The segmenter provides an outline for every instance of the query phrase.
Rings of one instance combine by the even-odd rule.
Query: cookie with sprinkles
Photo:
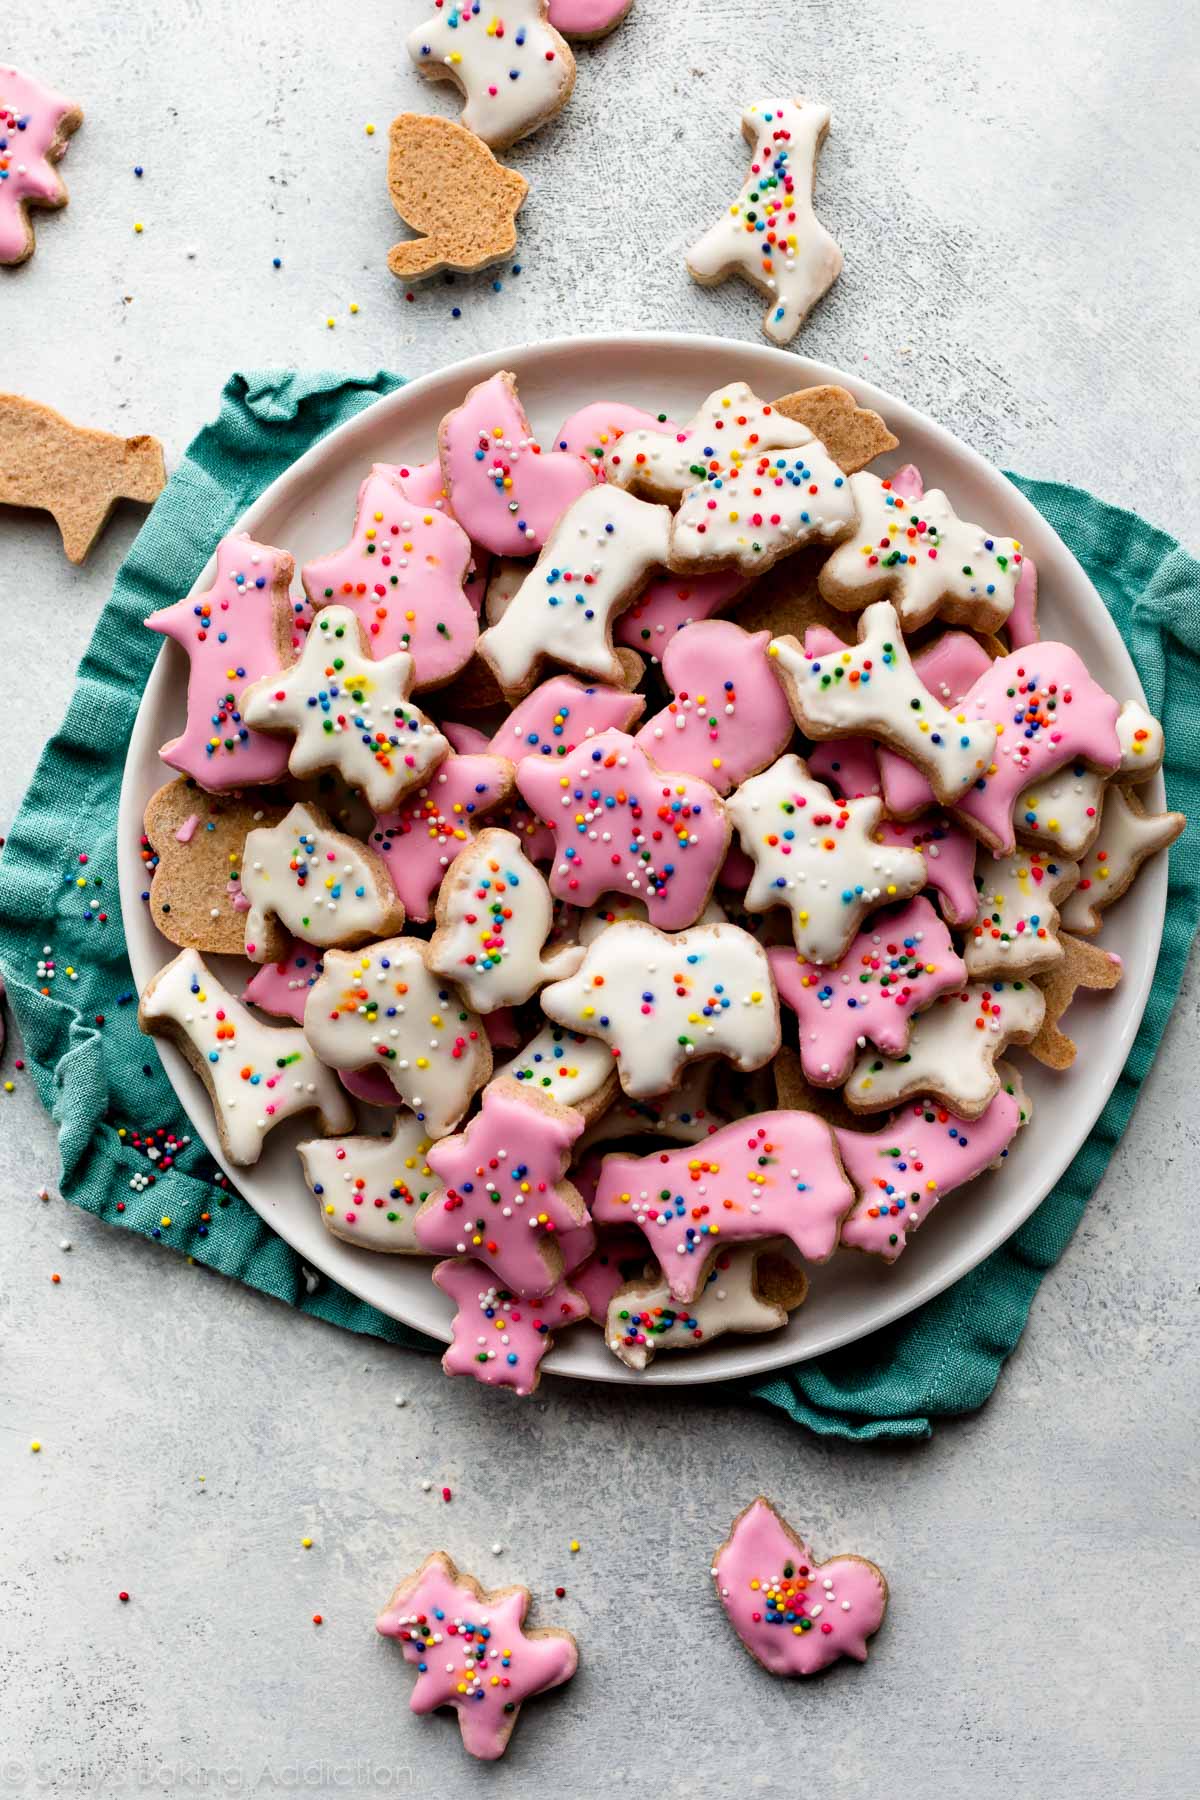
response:
[[[525,1043],[510,1060],[498,1067],[494,1079],[510,1078],[580,1113],[589,1123],[605,1115],[619,1085],[611,1051],[599,1040],[548,1022]]]
[[[435,1184],[425,1157],[430,1141],[423,1125],[408,1111],[399,1112],[388,1137],[353,1136],[311,1140],[298,1146],[304,1177],[318,1203],[321,1220],[331,1235],[365,1249],[388,1254],[423,1254],[412,1229],[416,1214]]]
[[[577,1146],[577,1156],[605,1144],[621,1143],[647,1135],[665,1142],[691,1144],[702,1143],[730,1122],[727,1114],[710,1096],[720,1064],[714,1061],[698,1061],[684,1067],[677,1086],[664,1095],[635,1098],[617,1092],[610,1103],[588,1127]],[[605,1048],[598,1040],[590,1040],[596,1047]]]
[[[738,274],[766,296],[769,303],[763,322],[764,333],[780,346],[792,340],[811,310],[840,274],[843,264],[842,250],[817,218],[813,203],[817,161],[830,127],[830,108],[812,100],[798,98],[751,105],[743,111],[740,130],[751,151],[751,170],[739,194],[722,217],[686,253],[687,270],[700,285],[715,286]]]
[[[465,1751],[479,1759],[494,1760],[503,1754],[525,1700],[569,1680],[578,1666],[578,1646],[572,1634],[560,1629],[525,1629],[531,1596],[527,1588],[517,1586],[488,1591],[458,1567],[445,1552],[437,1551],[397,1586],[375,1625],[380,1635],[398,1640],[406,1661],[418,1669],[409,1705],[417,1715],[448,1707],[456,1712]]]
[[[450,867],[472,844],[485,819],[510,798],[515,780],[515,767],[506,758],[488,753],[459,755],[452,751],[443,758],[422,785],[405,796],[399,805],[376,815],[369,841],[387,865],[393,884],[410,920],[423,922],[433,917],[435,896]]]
[[[1100,929],[1103,913],[1127,891],[1145,861],[1175,841],[1186,825],[1186,816],[1177,812],[1150,815],[1132,787],[1114,783],[1106,791],[1095,843],[1081,863],[1078,884],[1062,907],[1062,923],[1074,934],[1088,938]]]
[[[567,506],[596,482],[595,473],[574,453],[544,450],[533,433],[518,394],[515,375],[500,371],[470,389],[462,404],[446,415],[439,428],[438,449],[445,492],[452,512],[474,544],[497,556],[527,557],[537,553]]]
[[[575,60],[567,42],[549,21],[547,0],[504,0],[501,10],[484,9],[476,0],[451,0],[438,15],[423,22],[410,33],[406,45],[417,71],[429,80],[452,81],[465,98],[459,122],[494,150],[502,149],[533,133],[567,103],[575,82]]]
[[[584,742],[611,728],[628,733],[640,718],[646,704],[644,695],[597,683],[583,684],[571,675],[557,675],[546,679],[521,700],[496,730],[486,748],[518,764],[531,757],[553,763],[569,755]]]
[[[903,1055],[887,1059],[866,1051],[858,1060],[844,1090],[845,1102],[857,1113],[886,1110],[914,1098],[931,1097],[968,1122],[979,1119],[1002,1085],[994,1063],[1010,1044],[1030,1044],[1043,1023],[1044,998],[1036,983],[1017,979],[969,983],[957,992],[942,996],[913,1022],[908,1048]]]
[[[964,955],[967,972],[971,979],[999,976],[1031,975],[1052,967],[1064,954],[1059,939],[1060,905],[1075,889],[1080,875],[1079,864],[1048,851],[1020,848],[1001,858],[982,850],[977,859],[975,881],[980,896],[976,917],[966,936]]]
[[[960,713],[966,694],[988,669],[995,658],[1004,654],[1003,645],[995,638],[980,639],[967,632],[954,630],[942,633],[912,655],[912,671],[951,717]],[[886,743],[880,745],[877,752],[880,787],[890,816],[907,820],[937,803],[933,787],[926,770]],[[805,636],[805,649],[819,653],[837,649],[830,634],[822,640],[813,632]]]
[[[254,970],[241,995],[243,1001],[254,1005],[271,1016],[286,1018],[297,1024],[302,1023],[308,991],[321,974],[323,965],[321,953],[303,942],[293,942],[278,960],[266,963]]]
[[[429,968],[454,980],[475,1009],[482,1013],[525,1003],[546,983],[574,974],[585,953],[579,945],[546,946],[552,927],[553,900],[543,875],[525,855],[514,833],[489,827],[479,833],[470,849],[460,856],[439,890],[436,908],[436,927],[429,945]]]
[[[170,943],[214,955],[243,953],[247,902],[241,885],[246,841],[256,828],[274,827],[286,815],[282,797],[277,790],[214,796],[190,778],[179,776],[159,788],[147,803],[141,852],[146,871],[151,874],[148,905],[153,924]]]
[[[1063,767],[1045,779],[1034,782],[1018,796],[1013,817],[1017,836],[1028,843],[1052,843],[1067,857],[1079,858],[1092,847],[1099,829],[1107,778],[1080,761]],[[1114,778],[1126,787],[1147,781],[1161,766],[1164,750],[1163,726],[1138,702],[1125,702],[1120,709],[1116,729],[1121,748],[1121,762]]]
[[[642,1372],[660,1351],[697,1351],[724,1334],[756,1335],[780,1329],[806,1296],[808,1284],[803,1271],[783,1254],[766,1252],[753,1245],[717,1252],[703,1287],[692,1302],[685,1304],[673,1299],[667,1280],[659,1274],[633,1280],[618,1289],[609,1302],[605,1319],[605,1337],[609,1348],[628,1368]]]
[[[588,1317],[588,1301],[564,1279],[542,1297],[526,1301],[503,1286],[486,1266],[472,1259],[454,1257],[435,1266],[432,1280],[455,1304],[451,1343],[442,1360],[443,1371],[449,1376],[469,1376],[486,1385],[510,1387],[523,1398],[535,1391],[540,1382],[542,1358],[554,1347],[554,1332]]]
[[[551,24],[566,37],[574,41],[595,41],[607,35],[623,21],[631,9],[634,0],[549,0],[549,19]]]
[[[650,499],[675,505],[707,470],[720,466],[736,465],[762,455],[802,447],[812,442],[812,433],[806,425],[777,412],[771,403],[762,401],[745,381],[736,381],[710,392],[689,423],[665,429],[660,421],[627,430],[604,457],[604,472],[609,483]]]
[[[603,475],[605,456],[628,431],[673,432],[678,428],[665,414],[651,414],[640,408],[615,400],[604,400],[586,404],[568,416],[554,436],[554,448],[581,456],[598,475]]]
[[[885,847],[919,850],[925,861],[925,884],[935,895],[943,917],[951,926],[965,926],[973,923],[977,910],[977,892],[974,880],[977,846],[975,838],[945,812],[932,811],[910,820],[903,821],[883,818],[874,834]]]
[[[775,679],[767,652],[770,639],[768,632],[749,633],[731,621],[716,619],[692,625],[675,634],[662,653],[662,673],[673,694],[671,701],[641,727],[634,741],[662,767],[700,777],[724,795],[772,762],[788,746],[793,734],[793,722],[786,698]]]
[[[66,206],[69,196],[56,166],[66,153],[70,139],[83,121],[82,109],[38,80],[5,63],[0,66],[0,266],[16,266],[33,254],[36,244],[30,209],[58,210]]]
[[[310,803],[298,803],[276,824],[260,824],[247,835],[241,870],[241,891],[250,908],[244,913],[244,953],[254,963],[274,961],[284,954],[289,936],[323,949],[332,946],[348,948],[401,931],[405,916],[382,857],[350,835],[334,830],[328,816]]]
[[[821,1564],[771,1502],[760,1494],[734,1519],[729,1536],[714,1554],[712,1572],[718,1598],[742,1644],[765,1670],[773,1675],[810,1676],[845,1656],[861,1662],[867,1661],[868,1641],[883,1623],[890,1595],[882,1570],[862,1556],[841,1555]]]

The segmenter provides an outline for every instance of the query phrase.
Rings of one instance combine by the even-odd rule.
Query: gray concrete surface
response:
[[[25,1079],[0,1103],[0,1794],[314,1792],[697,1796],[903,1794],[913,1800],[1172,1798],[1194,1789],[1197,1706],[1195,1103],[1198,986],[1194,969],[1128,1137],[986,1411],[904,1451],[821,1444],[775,1417],[700,1396],[651,1399],[552,1385],[523,1405],[444,1381],[435,1362],[353,1340],[33,1195],[56,1169],[54,1138]],[[402,44],[419,6],[238,0],[82,0],[58,13],[13,0],[0,49],[82,99],[89,118],[69,157],[70,212],[41,224],[34,264],[0,283],[0,381],[96,424],[158,432],[176,457],[232,367],[287,362],[421,371],[474,349],[559,332],[629,325],[757,336],[759,307],[745,289],[695,290],[678,253],[741,179],[736,111],[781,83],[833,103],[818,203],[846,250],[846,274],[800,344],[924,406],[1000,463],[1085,484],[1200,542],[1195,453],[1197,22],[1180,0],[864,4],[641,0],[616,38],[584,52],[570,110],[513,158],[535,184],[522,222],[521,275],[402,295],[382,264],[394,227],[382,182],[388,119],[403,107],[450,110],[407,69]],[[529,1706],[503,1765],[470,1766],[452,1721],[408,1716],[409,1675],[370,1625],[396,1576],[441,1545],[496,1583],[524,1579],[582,1643],[582,1672],[564,1694]],[[728,1635],[708,1590],[708,1560],[735,1509],[761,1488],[825,1549],[869,1553],[892,1578],[893,1611],[868,1664],[802,1688],[766,1678]],[[136,523],[122,517],[83,571],[66,566],[49,523],[0,515],[0,656],[22,656],[28,612],[53,623],[35,672],[8,683],[0,721],[0,828],[12,815]]]

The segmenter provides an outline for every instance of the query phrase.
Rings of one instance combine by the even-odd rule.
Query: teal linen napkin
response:
[[[333,1323],[416,1349],[439,1347],[324,1280],[310,1293],[298,1256],[223,1182],[199,1140],[174,1148],[190,1131],[152,1043],[140,1035],[118,901],[116,819],[126,746],[159,642],[140,622],[187,592],[222,536],[269,483],[324,434],[402,382],[386,371],[358,382],[339,375],[269,371],[231,377],[217,419],[196,437],[125,561],[82,663],[66,720],[43,754],[0,860],[0,963],[33,1078],[60,1131],[61,1193],[100,1218],[155,1237],[204,1264]],[[1149,1006],[1125,1070],[1090,1138],[1038,1211],[1009,1242],[938,1299],[865,1342],[755,1384],[717,1390],[766,1402],[818,1433],[861,1439],[927,1437],[933,1419],[975,1409],[987,1399],[1023,1328],[1040,1280],[1062,1253],[1129,1119],[1178,991],[1200,910],[1200,832],[1187,831],[1170,852],[1170,892],[1162,946]],[[1166,778],[1170,805],[1200,817],[1200,566],[1165,534],[1077,489],[1013,478],[1078,556],[1122,631],[1167,737]],[[38,973],[47,944],[55,973]]]

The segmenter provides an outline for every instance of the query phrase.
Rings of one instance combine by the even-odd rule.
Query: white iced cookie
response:
[[[247,723],[262,731],[294,737],[288,764],[291,774],[302,778],[333,769],[350,787],[360,790],[375,813],[387,812],[408,790],[421,784],[450,748],[446,739],[416,706],[409,703],[415,665],[408,652],[396,652],[376,662],[372,659],[361,626],[351,609],[337,605],[323,609],[313,621],[298,661],[288,669],[252,684],[242,695],[242,714]]]
[[[759,399],[746,382],[733,382],[709,394],[687,426],[657,430],[647,427],[626,431],[603,459],[608,483],[672,504],[680,500],[714,462],[725,465],[755,458],[764,453],[803,447],[813,442],[810,430]]]
[[[858,643],[811,655],[793,635],[773,639],[769,653],[780,676],[795,720],[812,738],[866,737],[896,750],[922,769],[940,802],[951,804],[989,767],[997,740],[996,726],[986,721],[970,722],[961,707],[948,707],[925,686],[913,666],[894,607],[885,600],[868,607],[860,617]]]
[[[883,1110],[910,1099],[928,1095],[968,1122],[980,1117],[1001,1086],[994,1064],[1010,1043],[1029,1043],[1038,1034],[1044,1015],[1044,995],[1033,982],[995,980],[989,983],[972,983],[958,993],[942,997],[914,1021],[906,1055],[889,1059],[868,1051],[858,1060],[843,1093],[852,1110],[863,1112]]]
[[[604,1112],[618,1085],[613,1053],[603,1041],[547,1023],[510,1060],[496,1069],[494,1079],[511,1078],[524,1086],[582,1114],[589,1122]]]
[[[726,1114],[710,1103],[709,1094],[718,1065],[715,1061],[702,1061],[685,1067],[677,1086],[662,1096],[634,1100],[618,1092],[613,1100],[589,1126],[576,1144],[576,1158],[599,1145],[617,1143],[646,1135],[677,1144],[699,1144],[731,1122]],[[598,1046],[605,1051],[612,1068],[611,1052],[603,1045]]]
[[[197,952],[185,949],[151,979],[141,997],[137,1019],[143,1032],[175,1042],[210,1093],[221,1143],[230,1162],[245,1167],[257,1162],[267,1133],[285,1120],[304,1113],[316,1113],[319,1130],[327,1136],[352,1129],[355,1116],[348,1097],[331,1071],[321,1066],[299,1028],[270,1026],[260,1021],[210,973]]]
[[[625,669],[612,644],[612,621],[638,597],[652,570],[666,561],[671,520],[667,507],[650,504],[606,483],[587,489],[562,513],[533,566],[502,609],[499,618],[479,637],[477,649],[510,699],[525,694],[533,687],[546,658],[578,673],[619,687],[626,685]]]
[[[744,849],[756,867],[743,901],[749,912],[762,912],[778,905],[789,911],[796,950],[807,962],[835,964],[845,952],[863,919],[874,909],[914,895],[926,884],[926,868],[922,853],[902,845],[886,846],[874,841],[884,808],[878,796],[836,801],[828,788],[812,778],[800,756],[789,753],[735,791],[725,802]]]
[[[843,257],[839,246],[815,215],[813,199],[817,159],[830,127],[830,109],[812,100],[798,98],[749,106],[742,114],[741,131],[751,150],[751,170],[736,201],[687,253],[686,266],[696,282],[710,287],[738,273],[771,301],[763,321],[765,333],[778,344],[788,344],[812,308],[842,271]]]
[[[424,1158],[430,1141],[424,1126],[410,1113],[400,1112],[388,1137],[354,1136],[310,1141],[297,1146],[307,1183],[319,1203],[321,1220],[331,1234],[361,1248],[384,1253],[423,1254],[413,1234],[412,1222],[422,1202],[437,1184]]]
[[[909,633],[936,616],[979,632],[999,630],[1012,610],[1023,561],[1021,544],[957,517],[945,494],[935,488],[912,500],[897,490],[890,481],[862,471],[848,478],[858,513],[858,528],[829,558],[819,573],[820,594],[833,605],[852,611],[880,598],[893,597],[902,628]]]
[[[668,1281],[662,1276],[631,1281],[620,1288],[609,1303],[604,1332],[609,1349],[629,1367],[641,1372],[659,1350],[696,1350],[726,1333],[761,1334],[785,1325],[790,1308],[800,1305],[807,1291],[807,1280],[801,1270],[781,1255],[769,1257],[769,1267],[778,1278],[769,1282],[761,1279],[762,1245],[752,1243],[719,1254],[699,1294],[689,1304],[672,1298]]]
[[[486,1013],[525,1002],[546,983],[573,974],[584,957],[582,947],[572,944],[546,951],[553,924],[553,902],[543,875],[525,854],[514,832],[488,827],[477,834],[474,844],[458,858],[440,888],[436,909],[436,929],[429,944],[429,968],[454,980],[477,1012]]]
[[[1018,837],[1054,844],[1067,856],[1078,858],[1093,844],[1099,827],[1105,789],[1110,778],[1080,763],[1071,763],[1030,786],[1019,796],[1013,812]],[[1149,779],[1161,766],[1164,747],[1162,725],[1138,701],[1123,704],[1116,726],[1122,760],[1116,778],[1129,786]]]
[[[748,933],[730,924],[697,926],[675,933],[664,933],[647,924],[629,922],[612,925],[588,947],[581,967],[573,976],[542,990],[542,1007],[547,1016],[574,1031],[600,1038],[613,1051],[623,1092],[634,1098],[663,1094],[673,1087],[690,1060],[721,1055],[746,1072],[763,1066],[777,1051],[780,1041],[779,1007],[765,951]]]
[[[819,440],[798,424],[792,430],[806,432],[804,446],[783,453],[755,448],[731,456],[720,447],[698,466],[696,482],[686,490],[672,522],[668,567],[675,572],[689,574],[732,569],[748,578],[760,575],[782,558],[809,544],[839,542],[854,528],[856,507],[849,479]]]
[[[532,133],[567,102],[575,81],[575,59],[565,40],[549,23],[547,0],[506,0],[502,8],[450,2],[438,15],[425,21],[409,34],[406,46],[420,74],[431,80],[453,80],[467,100],[459,121],[494,149],[501,149]]]
[[[580,914],[575,930],[578,943],[587,947],[610,925],[621,922],[645,922],[648,917],[647,907],[642,901],[614,894],[605,896]],[[696,921],[700,925],[727,922],[727,914],[719,902],[711,897]]]
[[[1094,846],[1082,861],[1078,884],[1062,906],[1062,927],[1087,938],[1099,931],[1102,913],[1127,891],[1143,862],[1175,841],[1186,825],[1186,816],[1175,811],[1156,815],[1148,814],[1130,787],[1112,784],[1105,791],[1101,820]]]
[[[474,1093],[490,1078],[492,1063],[491,1050],[482,1022],[465,1004],[455,985],[426,966],[429,946],[419,939],[395,937],[352,952],[332,950],[325,953],[323,973],[307,994],[303,1031],[319,1058],[332,1068],[352,1070],[381,1067],[400,1097],[422,1123],[429,1138],[445,1136],[462,1118]]]
[[[247,836],[241,868],[241,892],[250,905],[245,915],[245,955],[258,963],[278,960],[286,951],[286,934],[316,947],[351,946],[402,930],[405,916],[383,859],[356,839],[333,829],[327,816],[317,807],[298,802],[277,826],[253,830]]]
[[[1026,976],[1049,969],[1064,956],[1059,937],[1060,915],[1057,903],[1066,899],[1079,880],[1079,865],[1048,850],[1018,848],[1010,855],[998,856],[980,847],[974,877],[979,893],[979,906],[974,924],[967,930],[963,957],[968,975],[973,979],[995,976]]]

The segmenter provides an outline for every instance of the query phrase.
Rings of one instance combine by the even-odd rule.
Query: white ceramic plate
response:
[[[433,454],[438,423],[472,385],[501,367],[513,370],[534,429],[546,442],[567,415],[586,401],[611,396],[686,420],[707,392],[740,377],[765,397],[821,382],[839,382],[884,416],[901,442],[890,464],[914,461],[930,486],[945,487],[960,513],[1023,541],[1039,566],[1042,635],[1069,639],[1101,683],[1121,699],[1143,697],[1137,675],[1116,629],[1079,565],[1039,514],[982,458],[933,421],[854,377],[778,350],[704,337],[649,335],[567,339],[484,356],[423,377],[359,415],[311,449],[246,512],[238,527],[292,552],[298,565],[347,540],[358,486],[372,461],[423,461]],[[1117,1079],[1141,1019],[1158,952],[1166,893],[1166,860],[1159,857],[1107,923],[1103,942],[1125,960],[1125,979],[1110,996],[1078,998],[1069,1019],[1081,1052],[1072,1070],[1056,1076],[1016,1051],[1035,1114],[1005,1164],[941,1206],[894,1266],[847,1252],[811,1272],[810,1297],[779,1335],[718,1341],[696,1354],[660,1355],[643,1375],[635,1375],[607,1351],[598,1331],[584,1325],[564,1334],[544,1365],[547,1371],[628,1384],[679,1385],[760,1374],[862,1338],[943,1291],[1009,1237],[1032,1212],[1077,1152]],[[215,1159],[250,1203],[310,1264],[391,1316],[448,1342],[451,1304],[433,1285],[426,1260],[373,1254],[328,1235],[294,1153],[304,1121],[274,1134],[255,1169],[233,1170],[221,1155],[206,1092],[175,1047],[158,1043],[172,1085]],[[127,758],[120,819],[120,892],[133,973],[139,990],[175,950],[157,932],[140,897],[144,875],[137,851],[145,802],[165,777],[156,749],[180,728],[185,655],[166,641],[145,692]],[[1161,777],[1147,787],[1148,804],[1163,806]],[[211,585],[212,563],[193,591]]]

